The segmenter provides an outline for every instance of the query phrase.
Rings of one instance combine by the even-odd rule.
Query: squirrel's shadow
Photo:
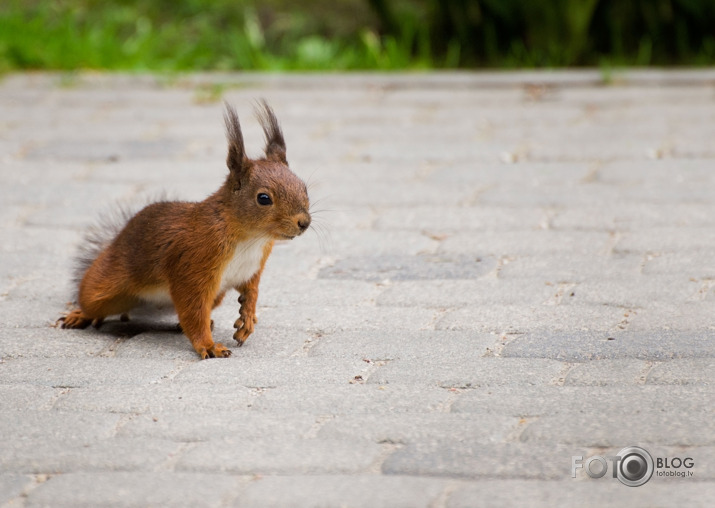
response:
[[[116,338],[132,338],[138,335],[151,332],[172,333],[180,336],[183,332],[177,323],[159,322],[146,319],[132,319],[131,321],[111,320],[106,321],[96,330],[100,333],[110,335]]]
[[[129,321],[123,321],[119,319],[106,320],[95,332],[110,342],[120,341],[121,345],[116,346],[131,356],[154,358],[179,357],[194,358],[195,354],[189,342],[183,334],[177,322],[144,318],[133,318]]]

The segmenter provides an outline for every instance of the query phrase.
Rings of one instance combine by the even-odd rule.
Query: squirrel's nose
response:
[[[307,216],[298,219],[297,224],[302,233],[303,232],[310,226],[311,220],[310,216],[305,215]]]

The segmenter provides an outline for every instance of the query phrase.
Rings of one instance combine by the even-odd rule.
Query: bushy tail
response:
[[[75,260],[74,279],[75,287],[79,288],[80,283],[89,268],[103,250],[109,246],[114,239],[136,212],[135,207],[127,205],[115,205],[114,207],[101,214],[95,224],[88,227],[84,235],[83,240],[78,250]]]

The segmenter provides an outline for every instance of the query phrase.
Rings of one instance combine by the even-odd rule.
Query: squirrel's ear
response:
[[[261,100],[256,107],[256,115],[263,130],[266,138],[265,154],[268,159],[282,162],[287,164],[286,155],[286,147],[282,131],[275,115],[273,111],[265,100]]]
[[[226,128],[226,132],[228,143],[227,165],[232,174],[240,178],[246,167],[245,157],[245,153],[243,137],[238,117],[235,109],[225,101],[225,110],[224,117]]]

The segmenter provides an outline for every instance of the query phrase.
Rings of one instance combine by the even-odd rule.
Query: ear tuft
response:
[[[224,116],[228,144],[227,165],[230,171],[239,179],[242,174],[243,170],[246,165],[244,161],[245,157],[245,151],[243,137],[238,116],[235,109],[228,103],[224,102],[225,109]]]
[[[282,131],[278,121],[273,111],[266,101],[262,99],[257,104],[255,109],[258,120],[264,132],[266,141],[265,152],[266,157],[271,160],[275,160],[287,164],[286,153],[286,147]]]

